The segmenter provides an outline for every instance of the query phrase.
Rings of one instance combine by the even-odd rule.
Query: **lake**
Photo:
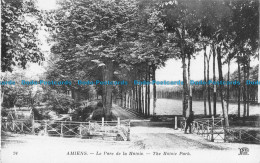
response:
[[[176,99],[157,99],[155,113],[158,115],[182,115],[182,100]],[[202,101],[193,101],[193,110],[195,113],[196,114],[204,114],[204,102]],[[260,106],[258,105],[250,105],[250,115],[260,114]],[[229,106],[229,114],[237,114],[237,104],[233,103],[230,103]],[[217,102],[217,114],[222,114],[222,110],[221,103],[219,102]],[[152,98],[150,103],[151,105],[151,113],[152,115],[153,111],[152,103],[153,105],[153,101]],[[240,108],[241,110],[241,115],[243,115],[243,104],[242,103]],[[213,111],[213,102],[211,102],[211,108]],[[207,104],[207,110],[208,108],[208,102]]]

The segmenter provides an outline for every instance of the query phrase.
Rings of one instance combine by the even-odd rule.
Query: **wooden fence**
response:
[[[192,132],[196,134],[200,135],[209,140],[213,142],[233,142],[248,143],[252,143],[259,144],[260,142],[259,135],[260,137],[259,133],[245,130],[232,128],[228,128],[224,127],[224,119],[222,118],[203,118],[199,119],[195,119],[192,126]],[[180,123],[180,126],[183,131],[185,130],[186,122],[184,118],[180,118],[182,119],[179,119]]]
[[[124,121],[120,121],[120,119],[117,121],[106,121],[105,122],[103,118],[102,121],[77,122],[73,121],[62,121],[40,120],[14,120],[10,121],[4,120],[2,122],[2,131],[8,131],[16,133],[24,134],[28,134],[48,136],[71,137],[87,138],[91,138],[96,136],[100,136],[103,140],[106,137],[112,137],[116,139],[114,140],[121,141],[130,141],[130,120]]]

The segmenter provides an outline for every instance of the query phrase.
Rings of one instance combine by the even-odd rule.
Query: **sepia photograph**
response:
[[[1,0],[1,15],[0,92],[1,130],[0,163],[132,163],[156,162],[171,163],[221,163],[260,163],[260,67],[259,0]]]

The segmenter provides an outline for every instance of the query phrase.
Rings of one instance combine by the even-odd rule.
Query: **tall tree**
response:
[[[37,35],[41,27],[42,22],[41,15],[40,11],[38,11],[35,5],[35,1],[33,0],[26,1],[20,0],[9,0],[7,1],[1,0],[1,72],[12,71],[12,66],[20,66],[24,68],[28,62],[33,62],[37,63],[41,62],[44,58],[39,46],[40,42]]]
[[[220,96],[221,100],[222,110],[225,123],[225,127],[228,127],[229,126],[228,115],[226,107],[225,109],[224,101],[223,90],[223,86],[222,83],[219,87]],[[218,65],[219,77],[219,81],[223,81],[222,67],[221,56],[222,56],[221,53],[221,47],[218,46],[217,49],[217,55]]]
[[[213,53],[213,81],[216,81],[216,74],[215,65],[216,51],[214,44],[213,42],[212,44],[212,48],[211,46]],[[213,115],[216,116],[216,108],[217,94],[217,87],[216,85],[212,86],[214,87],[213,94]]]
[[[239,84],[238,86],[238,99],[237,97],[238,103],[238,117],[240,117],[240,102],[241,96],[240,98],[241,94],[241,88]],[[237,53],[237,59],[238,73],[238,81],[241,81],[241,76],[240,65],[239,56]]]
[[[176,53],[176,57],[181,59],[182,63],[183,75],[183,91],[182,95],[183,103],[183,116],[187,116],[188,103],[189,91],[187,83],[187,67],[186,63],[187,55],[187,51],[189,51],[190,45],[189,47],[189,42],[193,42],[196,38],[190,37],[192,36],[196,36],[197,28],[198,22],[196,18],[195,9],[197,5],[195,2],[191,1],[181,1],[173,0],[175,1],[170,1],[161,3],[160,5],[161,17],[164,23],[164,24],[166,31],[172,35],[171,42],[172,43],[179,49],[179,53]]]
[[[209,113],[210,117],[212,115],[211,104],[211,100],[210,95],[211,97],[210,90],[210,84],[207,84],[207,93],[208,99]],[[211,56],[211,51],[207,57],[207,83],[209,83],[209,71],[210,73],[209,67],[210,61],[209,63]]]
[[[92,0],[88,1],[80,0],[74,1],[72,0],[60,1],[60,8],[54,12],[54,19],[53,24],[54,28],[53,37],[57,48],[55,53],[64,56],[73,56],[74,59],[78,58],[82,61],[94,61],[100,67],[102,67],[103,81],[113,81],[114,72],[115,68],[124,57],[130,53],[130,47],[134,47],[134,43],[131,42],[134,37],[132,37],[131,28],[135,28],[133,22],[136,17],[136,4],[131,1],[113,1],[115,2],[100,0],[96,1]],[[109,84],[107,85],[103,85],[103,91],[102,99],[105,110],[105,117],[107,120],[111,119],[112,95],[113,85]]]
[[[255,55],[257,53],[255,53],[258,47],[259,39],[259,10],[258,12],[259,6],[259,1],[251,0],[247,0],[243,1],[233,1],[232,3],[228,3],[233,12],[232,23],[230,30],[231,30],[233,35],[234,35],[234,46],[236,46],[241,57],[240,63],[242,64],[244,69],[247,69],[250,57]],[[246,114],[247,97],[248,91],[245,85],[244,84],[243,98],[245,98],[244,101],[244,114]],[[244,74],[249,71],[243,70]],[[246,80],[247,76],[244,76],[244,80]],[[248,106],[249,108],[249,103]]]
[[[207,63],[207,58],[206,49],[206,45],[204,45],[204,80],[206,83],[206,77],[207,71],[206,73],[207,67],[206,69],[207,65],[206,67]],[[206,98],[207,96],[206,91],[207,93],[206,85],[204,85],[203,97],[204,101],[204,115],[207,115],[207,111]]]
[[[1,50],[0,61],[1,59],[0,68],[0,80],[3,80],[2,72],[12,71],[14,66],[19,67],[26,68],[27,63],[32,62],[37,63],[41,63],[44,59],[43,54],[39,48],[40,42],[37,36],[38,32],[40,29],[42,22],[41,15],[42,13],[36,8],[34,0],[25,1],[21,0],[12,0],[4,1],[6,0],[1,0]],[[3,95],[3,91],[0,86],[0,96],[1,98],[0,103],[0,107],[2,104],[4,96]]]

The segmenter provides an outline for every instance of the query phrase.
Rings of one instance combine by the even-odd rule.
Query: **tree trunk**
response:
[[[121,87],[121,103],[120,101],[121,105],[120,103],[121,107],[123,107],[123,99],[124,101],[123,96],[123,89]]]
[[[144,102],[144,85],[142,83],[141,88],[141,89],[142,94],[141,92],[142,96],[141,99],[142,97],[142,114],[144,114],[144,109],[145,109],[144,105],[145,107]]]
[[[105,111],[104,109],[105,113],[105,120],[109,121],[110,119],[111,121],[112,115],[111,111],[112,107],[112,97],[113,85],[103,85],[104,90],[102,100],[103,98],[103,104]],[[113,81],[113,74],[114,70],[113,67],[113,63],[111,62],[109,62],[106,64],[106,68],[104,68],[104,81]]]
[[[153,87],[153,115],[157,114],[155,113],[156,107],[156,100],[157,102],[156,93],[156,85],[154,82]],[[154,64],[153,66],[152,69],[153,67],[152,74],[153,72],[152,76],[152,80],[155,81],[156,80],[155,77],[156,67]]]
[[[138,102],[139,101],[138,98],[139,97],[138,94],[138,85],[135,85],[135,103],[136,111],[138,112],[139,111],[139,107]]]
[[[145,88],[145,116],[149,115],[148,114],[148,86],[146,83]],[[148,68],[147,66],[146,77],[146,81],[148,81]]]
[[[1,100],[0,98],[0,104],[2,104],[4,99],[4,89],[3,91],[0,85],[0,96]],[[1,105],[0,105],[0,108],[3,106]],[[1,93],[1,91],[2,91],[2,92]],[[0,110],[1,110],[1,109],[0,109]]]
[[[124,97],[124,108],[128,107],[127,106],[127,90],[125,90]]]
[[[141,101],[142,103],[141,98],[141,85],[138,85],[138,99],[139,109],[139,113],[142,113],[142,104]]]
[[[2,88],[0,84],[0,110],[2,114],[2,105],[3,101]],[[2,62],[1,57],[1,53],[0,55],[0,79],[2,82],[2,68],[1,65],[2,67],[1,62]],[[1,126],[0,128],[1,130]],[[1,137],[1,133],[0,135]],[[1,36],[0,35],[0,37],[1,37]],[[2,118],[1,119],[2,121]]]
[[[210,91],[210,86],[211,85],[207,84],[207,88],[208,100],[209,114],[211,116],[212,115],[211,106]],[[209,83],[209,67],[210,55],[207,59],[207,83]]]
[[[246,86],[247,98],[246,97],[247,103],[247,117],[249,117],[249,85],[247,84]],[[247,73],[247,80],[249,80],[250,74],[250,56],[248,60]]]
[[[188,98],[187,100],[188,92],[187,82],[186,67],[185,59],[185,55],[183,52],[182,56],[182,60],[183,72],[183,116],[186,117],[187,117],[187,116],[186,112],[187,114],[188,102]]]
[[[188,108],[189,112],[189,116],[192,111],[192,87],[190,83],[190,79],[191,81],[190,76],[190,61],[191,57],[189,54],[188,59],[188,80],[189,94],[189,100],[188,98],[189,102],[189,106],[188,104],[189,110]]]
[[[260,48],[258,48],[258,81],[260,81]],[[258,102],[260,105],[260,84],[258,84]],[[258,5],[258,14],[260,14],[260,5]],[[260,32],[258,32],[259,36],[258,38],[260,38]],[[259,18],[258,21],[260,21],[260,16],[257,17]],[[260,44],[259,40],[258,42],[258,46]]]
[[[129,93],[129,98],[128,96],[129,100],[129,109],[132,109],[132,90],[130,88]]]
[[[133,106],[133,97],[134,99],[133,94],[133,88],[131,88],[130,91],[130,109],[134,109]],[[132,85],[132,87],[133,87],[133,86]]]
[[[148,112],[147,113],[149,117],[150,115],[150,83],[148,86],[148,97],[147,95],[148,101]],[[148,66],[148,79],[149,83],[151,80],[150,76],[151,78],[150,72],[150,68],[152,67]]]
[[[238,117],[240,117],[240,100],[241,96],[240,98],[241,94],[241,88],[239,84],[238,86],[238,100],[237,98],[238,102]],[[240,82],[241,81],[241,77],[240,66],[239,58],[237,59],[238,69],[238,81]]]
[[[213,55],[213,81],[216,81],[215,65],[215,63],[216,53],[214,44],[212,45]],[[213,113],[215,117],[216,115],[216,99],[217,101],[216,89],[216,87],[217,89],[216,84],[214,84],[214,88],[213,99]]]
[[[221,101],[223,114],[225,125],[225,127],[229,127],[229,124],[227,110],[225,108],[223,94],[223,86],[221,85],[219,86]],[[222,67],[221,56],[221,51],[220,47],[217,47],[217,56],[218,64],[219,76],[219,80],[222,81],[223,81]]]
[[[246,65],[244,60],[243,65],[243,75],[244,79],[243,88],[244,86],[243,91],[243,104],[244,108],[243,117],[247,116],[246,115]]]
[[[135,87],[137,86],[133,85],[133,109],[136,110],[136,91]]]
[[[258,56],[259,54],[258,61],[259,59],[258,63],[259,61],[258,66],[258,81],[260,81],[260,49],[259,47],[259,51]],[[260,103],[260,84],[258,84],[258,103]],[[260,31],[259,34],[260,36]],[[260,10],[259,11],[260,13]],[[259,18],[260,18],[260,17],[259,16]]]
[[[204,106],[204,115],[207,115],[207,111],[206,100],[206,85],[203,85],[204,88],[203,89],[204,91],[203,92]],[[206,47],[204,44],[204,81],[206,81]]]
[[[227,91],[226,104],[227,112],[229,112],[229,105],[230,91],[230,86],[228,83],[227,87]],[[230,81],[230,58],[228,55],[228,77],[227,81]]]

